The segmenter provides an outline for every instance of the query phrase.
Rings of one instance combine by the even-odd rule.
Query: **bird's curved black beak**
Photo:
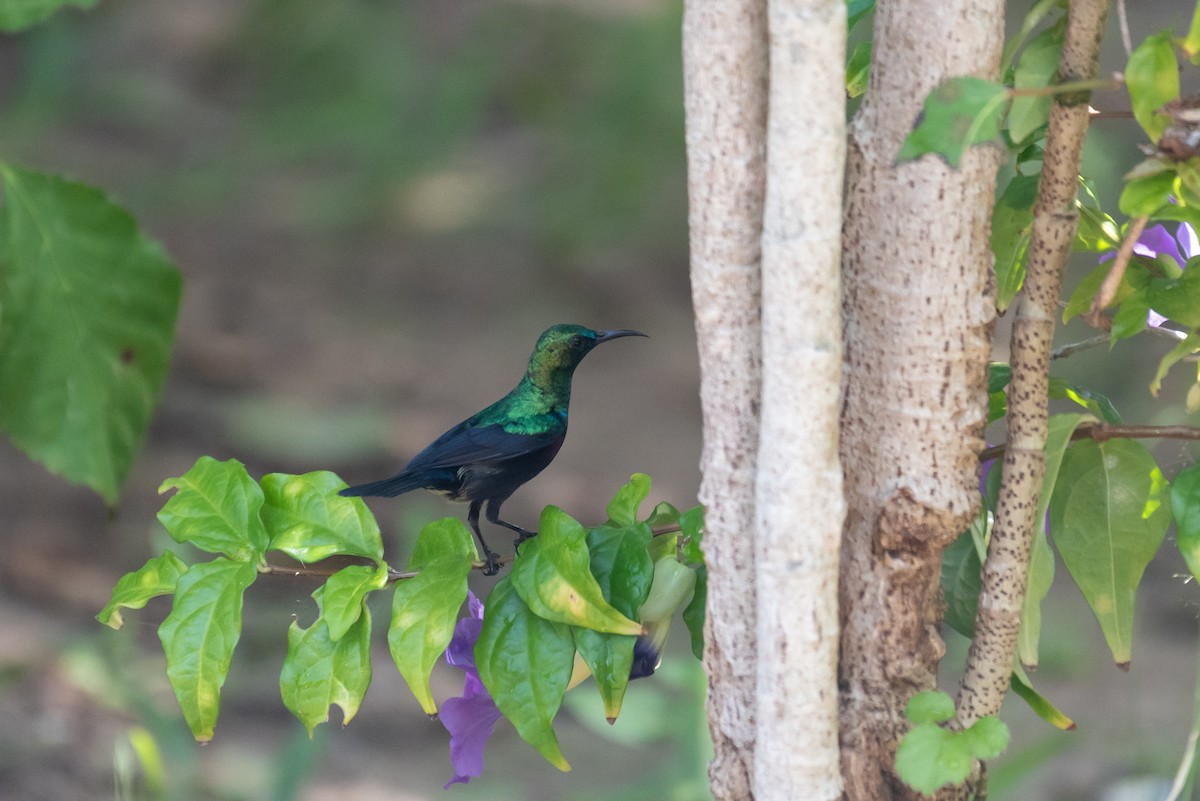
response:
[[[620,330],[596,331],[596,335],[595,344],[599,344],[610,340],[622,337],[633,336],[647,337],[649,336],[639,331],[633,330],[622,329]]]

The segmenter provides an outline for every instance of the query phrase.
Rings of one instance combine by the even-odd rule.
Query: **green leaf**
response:
[[[1159,209],[1169,203],[1168,197],[1173,193],[1177,177],[1174,170],[1166,170],[1159,172],[1129,179],[1122,190],[1119,201],[1119,207],[1122,213],[1130,217],[1156,216]]]
[[[1177,528],[1176,538],[1178,547],[1186,562],[1189,570],[1195,576],[1200,576],[1200,464],[1196,464],[1178,473],[1171,488],[1171,507]]]
[[[1056,400],[1068,399],[1085,409],[1092,415],[1112,424],[1120,424],[1122,420],[1111,400],[1102,394],[1080,387],[1071,385],[1065,380],[1055,376],[1050,376],[1048,396]]]
[[[1138,289],[1126,297],[1119,305],[1113,319],[1109,342],[1114,343],[1120,340],[1134,336],[1145,330],[1148,324],[1148,314],[1150,306],[1148,302],[1146,289]]]
[[[97,0],[4,0],[0,5],[0,30],[12,33],[19,32],[45,20],[62,7],[73,6],[82,9],[89,9],[95,6]]]
[[[124,625],[120,608],[141,609],[151,599],[158,596],[173,593],[179,578],[189,567],[171,551],[165,551],[162,556],[151,559],[138,570],[124,575],[113,589],[110,601],[97,616],[98,621],[114,629],[119,629]]]
[[[1012,674],[1010,687],[1014,693],[1025,701],[1032,711],[1044,720],[1057,728],[1066,731],[1074,730],[1077,724],[1064,714],[1047,699],[1035,690],[1022,669],[1018,665]]]
[[[914,724],[933,723],[938,723],[950,720],[955,717],[955,709],[953,700],[945,693],[938,691],[923,691],[912,696],[906,704],[905,717]]]
[[[680,522],[681,532],[685,538],[682,551],[684,559],[690,563],[704,564],[702,545],[704,530],[704,507],[699,505],[689,509],[680,515]]]
[[[1060,414],[1049,417],[1045,454],[1045,467],[1036,515],[1036,521],[1031,548],[1030,563],[1022,609],[1021,626],[1018,637],[1018,657],[1021,663],[1033,669],[1037,666],[1041,619],[1040,606],[1054,581],[1054,558],[1043,530],[1043,522],[1060,473],[1063,456],[1071,443],[1071,436],[1081,423],[1095,421],[1091,416],[1082,414]]]
[[[1157,397],[1161,387],[1161,383],[1172,366],[1200,348],[1200,331],[1192,331],[1166,354],[1161,359],[1155,375],[1149,387],[1151,394]]]
[[[288,631],[288,649],[280,675],[280,689],[283,703],[305,726],[311,738],[316,726],[328,720],[330,707],[335,704],[342,709],[343,725],[348,724],[356,714],[372,678],[370,654],[371,614],[364,603],[360,613],[341,638],[334,640],[323,614],[307,629],[303,629],[293,620]],[[320,588],[314,595],[320,608],[323,604]]]
[[[923,724],[915,727],[905,734],[896,752],[896,773],[907,785],[925,795],[932,795],[942,787],[960,783],[966,779],[972,769],[973,759],[969,746],[962,734],[949,731],[934,724]]]
[[[477,554],[471,533],[458,519],[446,518],[427,524],[421,532],[407,568],[418,575],[397,582],[393,599],[393,614],[388,634],[389,646],[394,662],[426,714],[435,715],[437,710],[429,679],[436,662],[452,640],[459,610],[467,596],[467,578]]]
[[[1066,0],[1038,0],[1026,14],[1022,21],[1021,27],[1016,35],[1008,38],[1002,55],[1001,66],[1001,73],[1006,75],[1009,71],[1013,57],[1027,39],[1048,16],[1058,11],[1066,11]]]
[[[336,492],[348,485],[332,472],[317,471],[302,475],[270,474],[261,479],[265,499],[263,515],[270,538],[269,549],[282,551],[302,563],[316,562],[337,554],[365,556],[381,563],[383,556],[383,547],[377,522],[360,498],[339,496]]]
[[[944,621],[953,629],[969,639],[974,636],[978,599],[981,588],[981,564],[986,552],[985,544],[989,518],[989,511],[984,505],[975,520],[943,553],[941,572],[941,584],[945,602]],[[998,464],[992,469],[999,470]]]
[[[636,473],[631,476],[630,481],[619,489],[607,506],[607,511],[609,522],[617,526],[630,526],[636,523],[639,504],[648,497],[651,486],[651,481],[648,475]]]
[[[227,676],[234,649],[240,637],[242,625],[243,592],[258,576],[254,564],[218,557],[209,562],[193,565],[178,579],[171,612],[159,627],[158,632],[166,656],[168,677],[190,729],[197,740],[203,743],[211,740],[219,710],[219,694]]]
[[[1173,321],[1189,328],[1200,328],[1200,270],[1183,270],[1180,278],[1152,278],[1146,290],[1146,300],[1149,306],[1162,315]]]
[[[560,750],[552,725],[573,670],[575,647],[569,628],[565,625],[548,621],[534,614],[515,590],[509,576],[496,584],[486,602],[482,629],[475,647],[475,658],[480,677],[499,709],[512,723],[522,738],[533,746],[554,766],[565,771],[571,769]]]
[[[1189,29],[1181,45],[1193,65],[1200,65],[1200,3],[1197,3],[1193,15]]]
[[[1117,439],[1102,443],[1079,441],[1065,452],[1050,507],[1052,536],[1064,563],[1094,612],[1118,666],[1127,666],[1131,658],[1132,632],[1136,591],[1145,567],[1161,545],[1171,518],[1166,503],[1167,485],[1150,452],[1133,440]]]
[[[571,631],[576,649],[592,674],[604,705],[604,714],[610,724],[619,716],[631,672],[634,646],[638,637],[631,635],[605,634],[584,628],[572,627]]]
[[[524,544],[511,573],[513,588],[534,613],[547,620],[588,628],[607,633],[635,635],[641,633],[642,627],[615,609],[605,601],[600,587],[590,571],[590,558],[586,543],[586,533],[582,526],[555,506],[546,506],[540,519],[537,536]]]
[[[267,533],[260,517],[263,501],[263,493],[258,484],[248,475],[243,464],[233,459],[222,462],[203,455],[184,476],[165,480],[159,487],[159,494],[171,489],[178,490],[158,513],[157,518],[175,541],[191,544],[207,552],[224,554],[233,560],[245,562],[259,560],[267,548]]]
[[[350,565],[330,576],[319,591],[321,598],[322,616],[328,626],[330,639],[337,642],[358,619],[362,611],[365,597],[371,592],[381,589],[386,585],[388,574],[386,566]]]
[[[845,80],[847,96],[852,99],[861,96],[866,92],[869,82],[869,73],[873,47],[870,41],[855,44],[847,62]]]
[[[962,732],[969,748],[975,758],[986,760],[996,758],[1007,748],[1010,734],[1007,726],[999,719],[993,716],[985,716]]]
[[[1045,29],[1031,39],[1022,52],[1014,73],[1014,87],[1018,89],[1034,89],[1047,87],[1055,77],[1063,45],[1065,26],[1060,24]],[[1052,100],[1050,95],[1023,95],[1016,93],[1008,117],[1009,134],[1012,141],[1018,143],[1025,141],[1047,123]]]
[[[649,547],[652,537],[649,525],[636,523],[626,527],[601,526],[593,529],[586,534],[587,549],[590,556],[589,568],[607,602],[620,613],[631,619],[636,617],[650,590],[654,575],[655,567],[649,553]]]
[[[1162,106],[1180,95],[1180,77],[1169,30],[1146,38],[1129,56],[1124,75],[1134,115],[1153,143],[1157,143],[1163,132],[1170,124],[1169,116],[1158,111]]]
[[[1011,379],[1011,367],[1006,363],[994,362],[990,362],[988,366],[988,392],[991,393],[997,392],[1005,389]]]
[[[160,398],[169,365],[181,287],[179,273],[159,246],[139,231],[132,217],[92,187],[0,163],[4,187],[3,215],[0,219],[0,334],[0,427],[7,431],[15,444],[52,471],[95,490],[111,506],[144,438],[153,409]]]
[[[947,694],[935,691],[926,691],[913,696],[906,707],[905,716],[916,725],[902,739],[896,755],[896,772],[906,784],[924,794],[931,795],[941,787],[963,782],[969,774],[975,759],[992,759],[1007,747],[1009,736],[1007,726],[993,716],[985,716],[966,730],[957,732],[942,728],[938,723],[952,719],[955,714],[954,703]]]
[[[875,9],[875,0],[846,0],[847,10],[847,26],[848,32],[853,30],[857,23]]]
[[[606,600],[613,608],[630,619],[635,619],[650,590],[655,568],[649,552],[652,536],[647,523],[636,523],[626,527],[602,526],[589,531],[586,539],[590,558],[590,569]],[[629,678],[636,637],[631,635],[606,634],[583,628],[574,628],[572,632],[577,650],[593,675],[604,705],[606,718],[611,722],[618,717]]]
[[[1039,175],[1017,175],[1012,178],[993,208],[991,240],[991,247],[995,256],[994,268],[997,278],[996,307],[1000,311],[1007,309],[1023,284],[1025,273],[1025,257],[1030,237],[1033,214],[1032,210],[1037,195]]]
[[[965,149],[971,146],[995,141],[1000,138],[1000,126],[1008,99],[1008,90],[1001,84],[970,76],[950,78],[942,83],[929,94],[925,101],[923,111],[913,131],[909,134],[896,158],[897,163],[912,160],[933,152],[943,157],[952,168],[958,167]]]
[[[664,501],[656,505],[650,516],[644,522],[653,529],[660,526],[675,525],[679,523],[680,513],[676,507],[669,503]]]
[[[706,612],[706,565],[700,565],[696,570],[696,583],[692,598],[682,614],[683,620],[689,631],[692,652],[696,659],[702,660],[704,649],[704,628]]]
[[[1112,266],[1112,262],[1108,261],[1100,264],[1089,273],[1074,289],[1064,309],[1062,320],[1065,323],[1076,317],[1089,311],[1092,301],[1102,284]]]

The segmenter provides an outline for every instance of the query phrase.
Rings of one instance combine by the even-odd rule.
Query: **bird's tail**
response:
[[[345,488],[339,491],[338,495],[359,497],[363,496],[394,497],[412,490],[429,486],[429,477],[424,470],[414,472],[403,472],[389,478]]]

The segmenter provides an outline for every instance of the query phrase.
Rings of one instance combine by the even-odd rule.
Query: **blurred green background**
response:
[[[652,499],[694,504],[700,448],[687,258],[678,5],[336,2],[105,2],[89,13],[68,11],[23,35],[0,39],[0,141],[5,159],[97,184],[130,210],[177,261],[186,282],[173,373],[146,445],[112,518],[94,496],[45,473],[6,443],[0,450],[4,558],[0,567],[0,799],[68,801],[114,797],[114,767],[125,797],[188,799],[399,799],[441,797],[451,772],[446,731],[423,716],[390,662],[380,630],[373,686],[357,719],[346,730],[333,722],[312,745],[279,701],[278,678],[289,620],[314,618],[313,581],[274,578],[257,584],[248,597],[246,628],[225,689],[217,739],[205,749],[191,743],[166,683],[154,628],[170,606],[163,600],[134,615],[120,634],[92,621],[115,579],[166,544],[154,517],[161,480],[185,472],[199,454],[240,459],[255,474],[332,469],[354,482],[388,474],[444,429],[513,387],[540,331],[558,321],[644,330],[653,338],[594,354],[577,378],[570,440],[553,467],[505,505],[512,520],[533,522],[543,504],[556,503],[583,521],[601,521],[608,497],[637,470],[655,478]],[[665,675],[631,690],[625,716],[610,730],[582,687],[561,716],[560,735],[575,772],[560,775],[502,723],[487,752],[486,780],[450,791],[464,798],[614,798],[632,786],[660,797],[701,798],[706,744],[700,675],[681,625]],[[407,560],[408,540],[425,520],[463,510],[417,493],[399,501],[375,501],[393,565]],[[132,742],[160,750],[163,777],[148,782]],[[462,672],[439,668],[434,685],[440,698],[461,692]]]
[[[0,444],[0,799],[71,801],[96,798],[389,800],[440,798],[451,772],[445,731],[422,716],[378,641],[374,684],[352,726],[324,725],[312,744],[278,701],[278,673],[291,617],[312,620],[311,581],[269,577],[250,590],[243,638],[225,689],[216,740],[204,749],[192,744],[167,686],[154,629],[168,609],[161,598],[113,633],[92,620],[118,577],[164,547],[155,488],[203,454],[244,461],[253,474],[333,469],[352,482],[379,477],[401,464],[435,435],[512,388],[539,331],[556,322],[641,329],[653,338],[620,342],[591,356],[577,377],[571,438],[553,466],[505,505],[512,521],[533,521],[543,504],[556,503],[584,522],[601,519],[606,498],[636,470],[654,477],[651,501],[695,502],[700,444],[696,359],[687,268],[679,2],[673,0],[389,2],[107,0],[89,13],[68,11],[23,35],[0,37],[0,158],[104,187],[168,248],[185,277],[174,369],[146,446],[112,515],[95,496],[47,474],[6,443]],[[1012,798],[1086,798],[1129,777],[1170,775],[1190,724],[1197,597],[1169,548],[1149,574],[1131,675],[1114,671],[1083,602],[1064,575],[1050,598],[1039,688],[1075,717],[1082,730],[1061,735],[1010,703],[1016,745],[995,774]],[[450,790],[454,797],[500,799],[704,799],[703,679],[678,630],[661,675],[632,686],[621,721],[604,726],[588,685],[570,693],[558,730],[574,773],[559,775],[502,723],[488,750],[484,780]],[[1130,422],[1181,421],[1178,374],[1153,406],[1145,389],[1164,344],[1149,342],[1088,351],[1054,372],[1110,395]],[[392,564],[404,563],[409,539],[424,520],[462,511],[424,494],[371,502],[384,527]],[[1132,121],[1099,123],[1088,152],[1089,172],[1110,195],[1139,155]],[[1163,2],[1137,8],[1134,39],[1187,17],[1181,3]],[[1169,443],[1158,448],[1167,476],[1195,458],[1192,449]],[[434,692],[441,698],[459,692],[461,673],[439,669]],[[1124,61],[1114,27],[1107,56],[1113,70]],[[960,665],[959,643],[951,641],[947,686]],[[1096,102],[1124,109],[1124,98],[1112,92]],[[1062,342],[1091,333],[1072,325]]]

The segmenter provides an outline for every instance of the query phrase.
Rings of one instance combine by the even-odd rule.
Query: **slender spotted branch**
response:
[[[982,717],[998,713],[1009,684],[1017,640],[1037,505],[1043,474],[1048,415],[1048,371],[1063,269],[1075,238],[1079,217],[1075,204],[1082,148],[1089,122],[1089,92],[1056,96],[1051,110],[1027,263],[1027,276],[1011,337],[1012,375],[1008,390],[1008,444],[995,522],[983,571],[976,628],[958,698],[958,720],[968,727]],[[1107,0],[1072,0],[1056,83],[1094,80],[1097,72],[1099,49],[1107,13]]]

